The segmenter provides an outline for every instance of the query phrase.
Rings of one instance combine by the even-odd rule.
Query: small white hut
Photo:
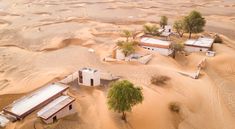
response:
[[[74,107],[73,103],[75,100],[76,99],[69,96],[60,96],[51,102],[42,109],[37,113],[37,116],[41,118],[42,121],[48,124],[56,122],[59,119],[64,117],[75,113],[76,111]]]
[[[89,86],[99,86],[100,84],[101,77],[100,76],[100,72],[98,70],[89,68],[84,68],[80,70],[79,69],[78,76],[78,82],[80,85]]]

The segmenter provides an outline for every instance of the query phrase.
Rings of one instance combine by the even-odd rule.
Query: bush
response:
[[[172,102],[169,104],[169,108],[171,112],[178,113],[180,112],[180,107],[179,103],[175,102]]]
[[[214,43],[223,43],[223,39],[218,35],[215,35]]]
[[[152,76],[151,81],[152,84],[157,85],[162,85],[167,83],[165,82],[171,79],[169,77],[160,75],[161,76],[157,75],[153,75],[155,76]]]

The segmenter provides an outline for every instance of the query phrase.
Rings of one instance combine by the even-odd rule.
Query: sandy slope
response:
[[[43,124],[35,118],[35,114],[32,114],[23,121],[10,124],[6,129],[33,129],[34,124],[39,129],[125,129],[177,129],[235,129],[235,94],[234,90],[235,70],[235,58],[234,41],[226,37],[226,45],[215,45],[215,49],[217,53],[216,57],[207,60],[207,66],[200,79],[196,80],[178,74],[177,71],[186,71],[191,72],[195,70],[198,63],[204,56],[201,54],[192,54],[186,57],[179,57],[175,60],[169,57],[165,57],[155,54],[153,59],[147,65],[143,65],[132,63],[105,63],[100,60],[110,52],[113,46],[120,36],[120,30],[126,29],[141,30],[142,24],[148,21],[156,22],[162,14],[169,16],[173,19],[177,18],[181,15],[193,9],[199,9],[206,17],[208,21],[207,30],[225,34],[230,37],[234,36],[232,32],[235,28],[234,17],[235,4],[232,0],[222,1],[209,1],[201,0],[196,3],[192,1],[175,0],[165,1],[161,0],[153,1],[113,1],[99,0],[86,2],[78,0],[60,0],[56,1],[40,0],[4,0],[0,2],[0,28],[0,107],[2,108],[24,94],[29,92],[47,83],[62,77],[83,67],[94,67],[106,72],[110,72],[123,78],[129,80],[142,87],[145,99],[143,103],[135,107],[132,113],[128,113],[128,123],[121,122],[119,114],[109,111],[106,105],[106,88],[93,89],[71,86],[70,94],[77,99],[76,106],[79,113],[64,119],[55,124],[47,126]],[[156,74],[169,76],[172,79],[162,88],[150,84],[150,77]],[[170,112],[167,105],[171,102],[176,102],[180,103],[182,111],[179,115]],[[92,53],[88,52],[88,48],[93,48],[97,53]]]

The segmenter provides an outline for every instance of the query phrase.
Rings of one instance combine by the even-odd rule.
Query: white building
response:
[[[98,70],[89,68],[84,68],[80,70],[79,69],[78,76],[78,82],[80,85],[89,86],[99,86],[100,84],[101,77],[100,76],[100,72]]]
[[[140,46],[144,48],[145,49],[157,52],[162,55],[168,56],[168,55],[172,54],[173,51],[170,48],[171,42],[161,40],[152,38],[151,38],[146,37],[142,38],[140,42]]]
[[[172,26],[170,25],[166,25],[164,28],[160,29],[159,28],[159,32],[161,33],[161,36],[168,37],[172,34]]]
[[[56,98],[64,94],[66,94],[66,92],[69,87],[65,85],[57,83],[53,83],[39,89],[26,96],[23,97],[15,101],[11,104],[4,108],[3,109],[4,113],[9,114],[15,117],[16,119],[21,120],[29,114],[38,109],[44,106]]]
[[[41,118],[41,120],[48,124],[55,122],[59,119],[64,117],[75,113],[76,111],[74,107],[74,104],[75,98],[73,98],[69,96],[60,96],[51,102],[42,109],[37,113],[37,116]]]
[[[200,52],[200,51],[202,52],[206,52],[212,49],[213,44],[214,40],[215,39],[209,38],[200,38],[196,40],[191,40],[191,39],[186,41],[185,44],[185,51],[190,52]]]
[[[9,122],[9,120],[4,116],[0,114],[0,127],[5,127]]]
[[[116,54],[115,58],[120,61],[120,60],[124,60],[125,58],[125,56],[121,49],[116,49]]]

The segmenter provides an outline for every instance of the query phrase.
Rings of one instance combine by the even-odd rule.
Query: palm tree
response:
[[[142,89],[138,87],[134,87],[134,84],[126,80],[122,80],[124,81],[117,81],[111,84],[111,88],[109,89],[107,99],[108,97],[108,103],[109,109],[111,109],[115,111],[115,112],[122,113],[122,120],[125,120],[126,122],[126,112],[129,111],[129,112],[131,111],[133,106],[142,102],[144,98],[143,96]]]
[[[131,31],[127,30],[123,30],[123,32],[122,33],[125,38],[126,36],[126,42],[129,42],[129,38],[133,36],[133,33]]]
[[[158,28],[154,25],[147,25],[147,24],[143,26],[144,32],[145,34],[154,35],[158,35],[159,33],[158,32]]]

